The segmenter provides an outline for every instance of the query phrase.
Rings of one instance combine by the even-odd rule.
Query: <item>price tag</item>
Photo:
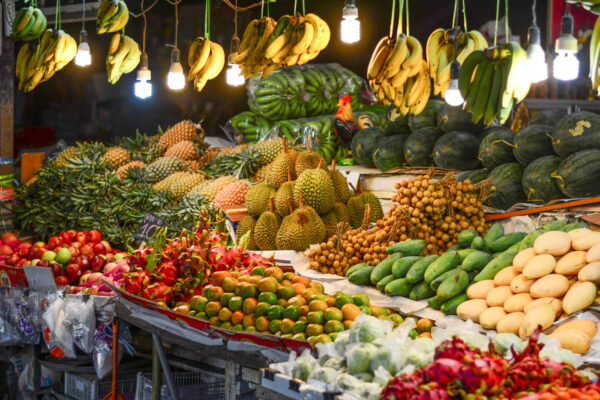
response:
[[[356,171],[348,171],[346,174],[346,178],[349,184],[350,184],[355,188],[356,188],[361,176],[360,172]]]
[[[56,289],[56,284],[52,272],[51,268],[31,266],[24,266],[23,268],[29,287],[35,290]]]
[[[140,226],[136,232],[136,238],[142,241],[149,241],[152,237],[155,231],[159,228],[165,225],[165,220],[151,213],[146,213],[146,214]]]

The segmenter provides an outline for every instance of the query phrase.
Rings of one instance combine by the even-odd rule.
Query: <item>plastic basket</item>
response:
[[[225,399],[225,380],[201,374],[188,372],[177,372],[171,374],[180,400],[205,399],[217,400],[221,399]],[[151,400],[152,394],[152,374],[143,373],[137,373],[137,385],[135,393],[135,400]],[[161,400],[172,400],[166,383],[163,378],[163,383],[161,387]]]
[[[99,381],[95,375],[65,373],[64,384],[64,394],[76,400],[91,400],[102,399],[111,391],[112,383],[111,379]],[[137,382],[135,377],[124,379],[119,379],[118,386],[118,390],[126,400],[135,400]]]

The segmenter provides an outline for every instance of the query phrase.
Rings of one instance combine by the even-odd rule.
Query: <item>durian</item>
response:
[[[302,192],[305,205],[312,207],[321,215],[330,211],[335,201],[335,196],[333,183],[327,171],[318,168],[304,171],[297,179],[294,188],[294,204],[299,206],[299,198]]]
[[[259,250],[276,250],[276,240],[277,232],[279,229],[281,221],[279,215],[276,214],[274,210],[274,200],[272,196],[270,199],[270,210],[261,214],[257,221],[253,231],[255,243]]]
[[[251,216],[258,217],[265,211],[269,210],[270,199],[275,193],[275,188],[271,185],[267,183],[260,183],[250,188],[247,193],[245,202],[248,212]]]

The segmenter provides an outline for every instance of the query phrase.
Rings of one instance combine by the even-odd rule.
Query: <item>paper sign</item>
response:
[[[56,289],[56,284],[52,272],[51,268],[31,266],[24,266],[23,268],[30,288],[37,290],[49,289],[50,288]]]
[[[356,171],[349,171],[347,172],[346,173],[346,178],[349,184],[356,188],[358,183],[360,179],[360,172]]]
[[[162,227],[165,223],[164,219],[161,218],[151,213],[146,213],[146,214],[140,226],[136,232],[136,238],[142,241],[147,241],[151,239],[154,233],[158,228]]]

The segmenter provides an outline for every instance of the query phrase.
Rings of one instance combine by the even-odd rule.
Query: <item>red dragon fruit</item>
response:
[[[131,294],[139,295],[142,291],[150,282],[150,276],[146,271],[142,270],[139,270],[125,274],[121,282],[121,288],[127,292]]]
[[[462,365],[459,361],[449,358],[439,358],[424,368],[424,372],[427,379],[438,383],[443,386],[446,386],[451,383],[454,382],[459,375]]]
[[[157,281],[163,282],[166,286],[173,286],[176,282],[179,275],[179,270],[177,265],[175,261],[164,261],[158,265],[154,272]]]
[[[168,304],[172,301],[172,295],[171,293],[173,289],[171,286],[168,286],[163,283],[154,283],[147,286],[142,292],[142,296],[150,300],[158,302],[158,301],[162,301]]]

